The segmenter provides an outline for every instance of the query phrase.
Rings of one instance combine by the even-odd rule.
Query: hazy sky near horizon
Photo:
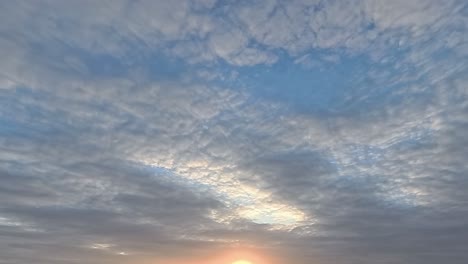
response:
[[[296,0],[284,1],[266,0],[86,1],[0,0],[0,264],[229,264],[236,258],[250,259],[257,264],[468,264],[468,2],[464,0]]]

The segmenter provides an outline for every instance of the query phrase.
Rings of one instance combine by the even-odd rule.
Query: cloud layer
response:
[[[0,264],[145,263],[190,263],[241,247],[268,254],[272,263],[415,264],[467,262],[468,173],[468,63],[468,7],[464,1],[417,0],[413,1],[209,1],[3,1],[0,8]]]

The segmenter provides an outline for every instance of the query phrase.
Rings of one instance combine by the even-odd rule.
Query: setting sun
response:
[[[239,260],[235,261],[231,264],[255,264],[249,261],[243,260],[242,260]]]

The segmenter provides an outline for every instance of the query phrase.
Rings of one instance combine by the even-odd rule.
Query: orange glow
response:
[[[252,262],[245,260],[238,260],[236,261],[235,261],[231,264],[254,264]]]
[[[269,260],[268,254],[266,254],[259,249],[253,248],[235,248],[237,249],[231,248],[233,249],[228,249],[223,253],[214,258],[212,263],[215,264],[223,263],[224,264],[274,264]],[[207,262],[210,264],[212,262]]]
[[[185,257],[172,257],[161,259],[153,258],[137,263],[144,264],[153,264],[157,263],[172,264],[277,264],[277,262],[273,261],[274,257],[270,252],[263,250],[259,248],[251,247],[232,247],[219,250],[216,254],[210,256],[210,252],[206,252],[197,256]]]

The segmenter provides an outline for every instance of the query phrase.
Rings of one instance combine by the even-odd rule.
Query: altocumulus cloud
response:
[[[196,1],[2,1],[0,7],[0,264],[35,263],[165,263],[172,258],[192,259],[213,255],[233,247],[247,247],[271,253],[273,263],[375,263],[390,264],[467,263],[468,225],[468,64],[468,7],[465,0],[361,1]]]

